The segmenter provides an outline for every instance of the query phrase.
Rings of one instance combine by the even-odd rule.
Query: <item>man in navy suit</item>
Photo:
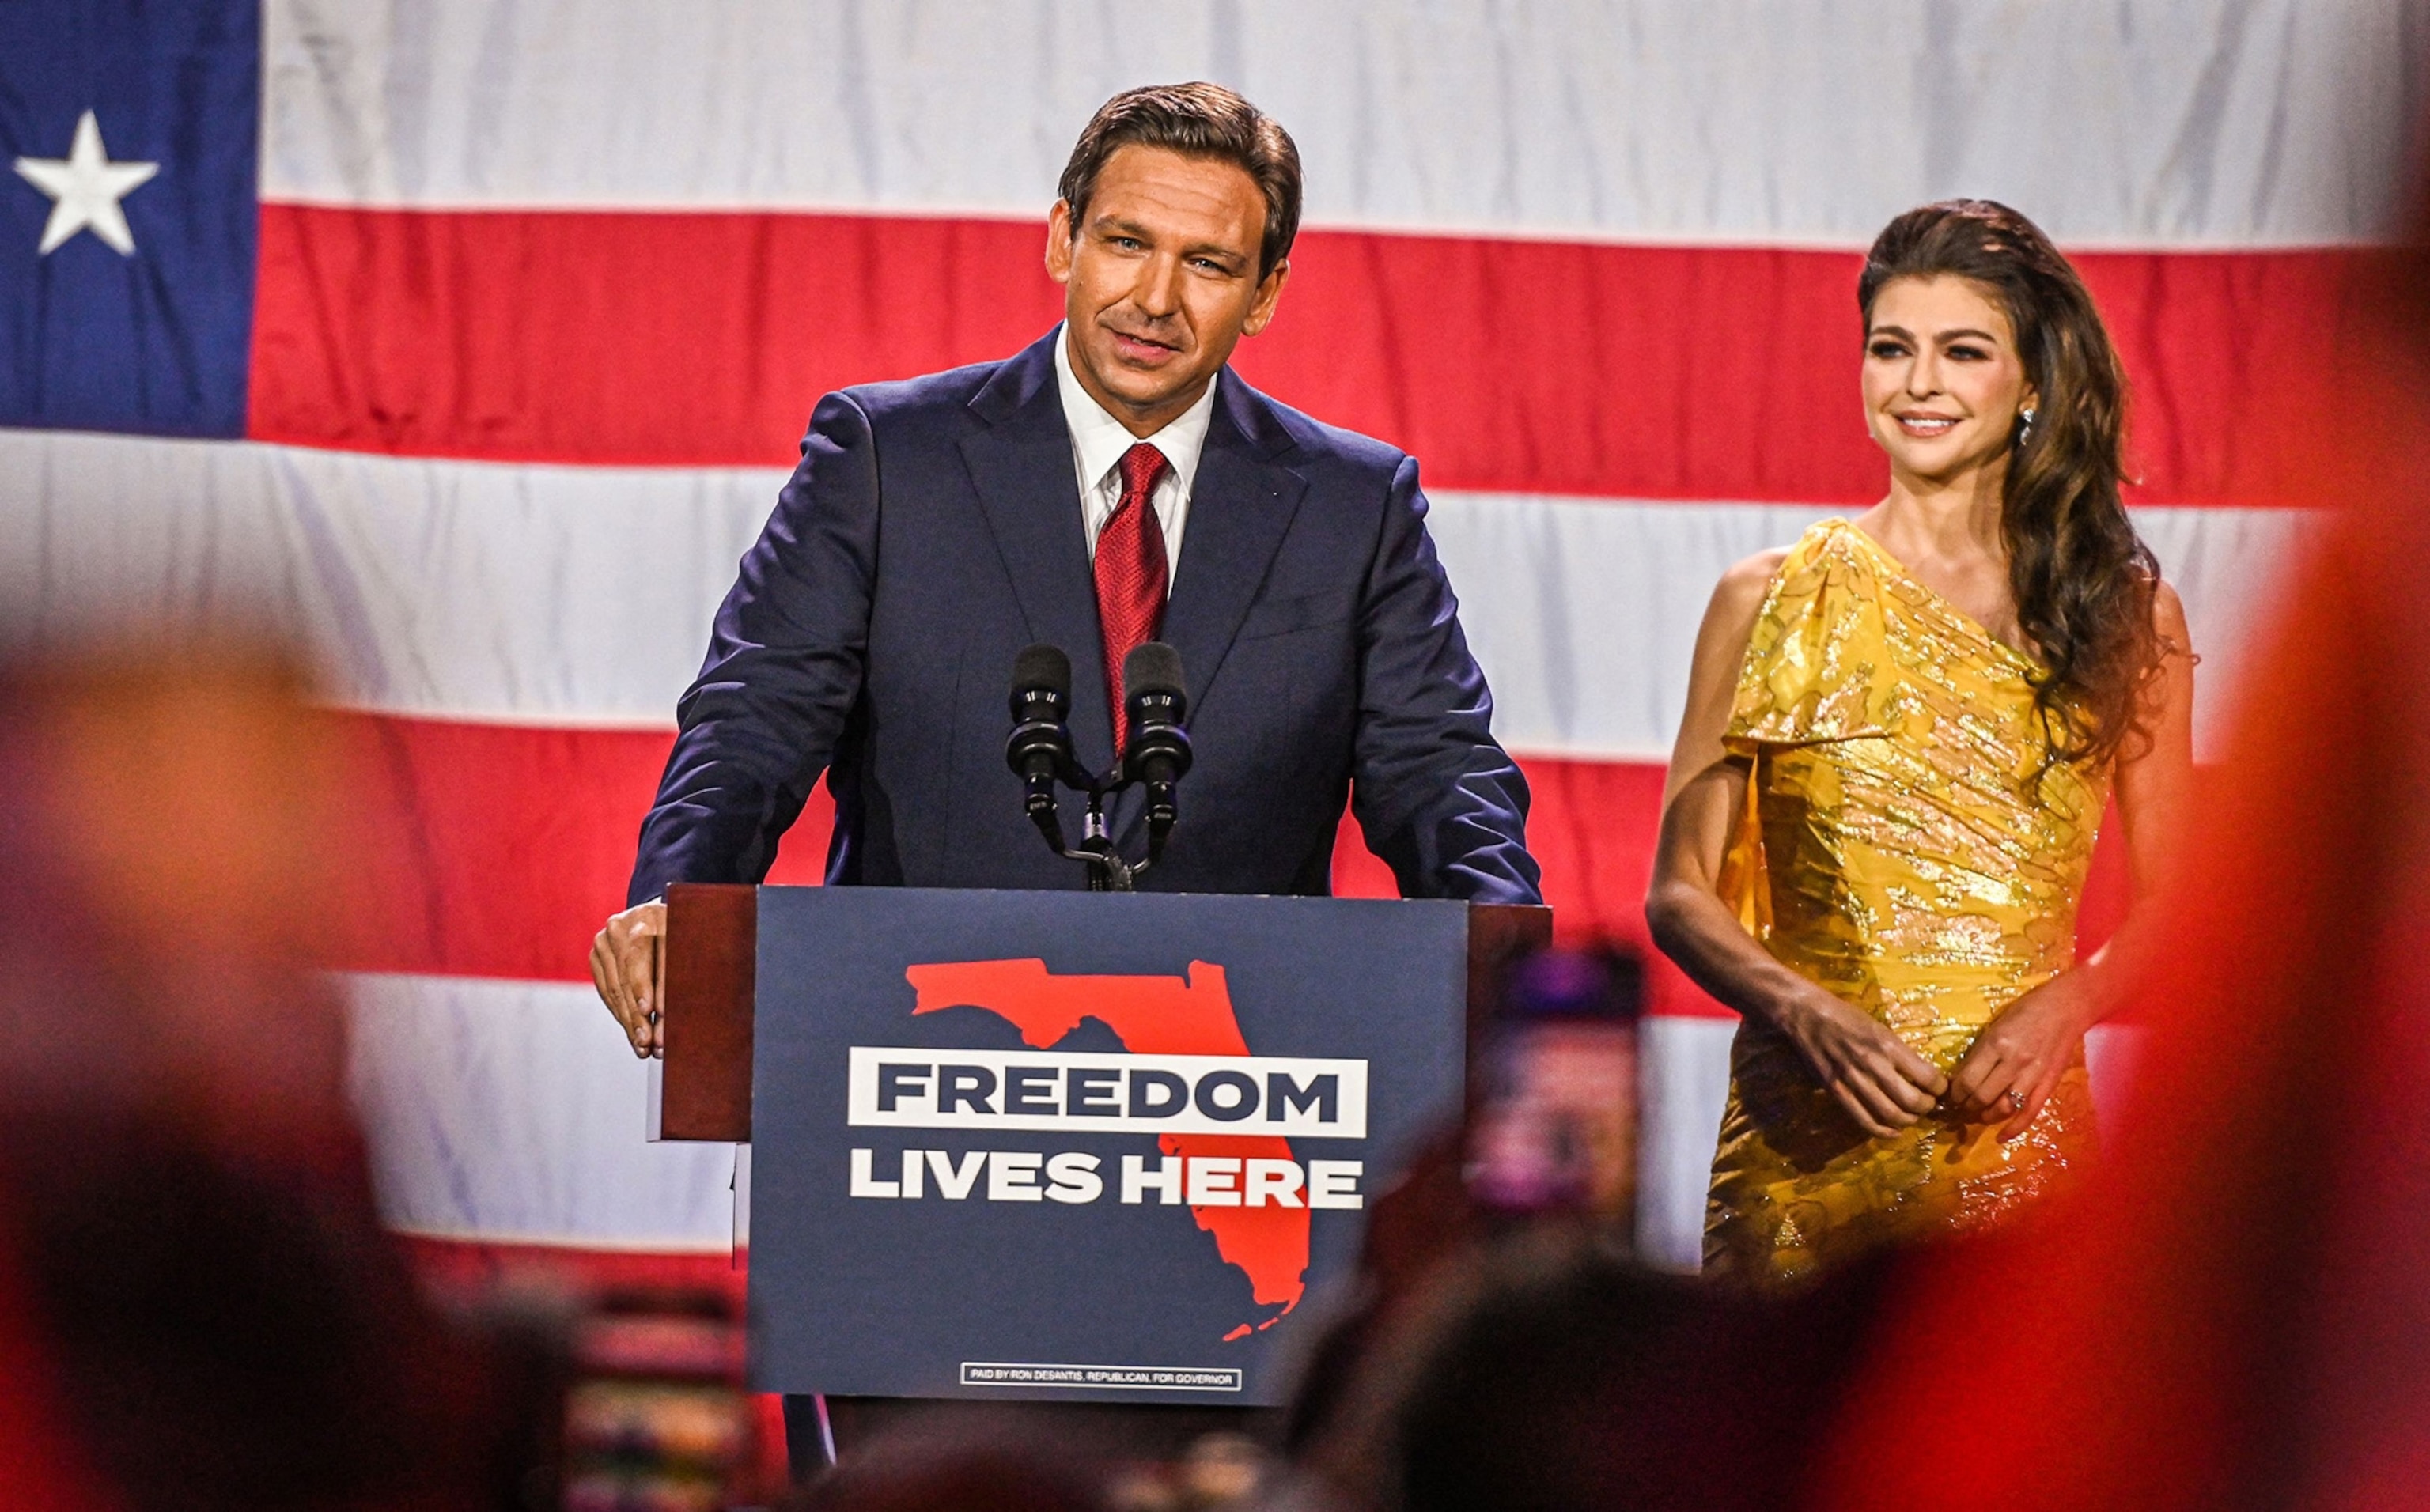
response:
[[[657,1052],[655,959],[668,882],[757,882],[823,771],[836,800],[826,879],[835,884],[1035,889],[1083,887],[1083,870],[1053,855],[1024,815],[1021,781],[1004,762],[1009,672],[1018,650],[1041,640],[1065,649],[1075,666],[1070,722],[1081,762],[1097,771],[1114,763],[1123,656],[1143,640],[1163,639],[1182,658],[1195,765],[1181,789],[1184,822],[1141,887],[1180,891],[1323,894],[1345,800],[1407,896],[1537,903],[1539,871],[1524,848],[1525,780],[1490,733],[1490,699],[1425,529],[1415,460],[1385,444],[1317,423],[1256,392],[1225,366],[1236,344],[1272,321],[1301,208],[1298,155],[1281,127],[1227,89],[1196,84],[1130,91],[1105,105],[1075,145],[1050,218],[1046,269],[1067,291],[1065,323],[1011,359],[829,394],[817,405],[796,470],[718,615],[705,668],[678,705],[681,731],[642,831],[628,902],[593,944],[593,979],[640,1055]],[[1111,814],[1116,840],[1136,838],[1137,796]]]

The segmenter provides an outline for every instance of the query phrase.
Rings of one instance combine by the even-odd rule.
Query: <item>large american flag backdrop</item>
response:
[[[635,838],[715,605],[769,508],[821,391],[1011,354],[1058,318],[1041,224],[1065,152],[1094,106],[1129,84],[1207,76],[1239,87],[1293,131],[1307,163],[1307,220],[1278,323],[1240,350],[1242,374],[1290,404],[1406,446],[1423,460],[1433,530],[1537,801],[1531,834],[1564,938],[1637,939],[1660,777],[1702,603],[1723,567],[1885,487],[1856,401],[1857,251],[1896,210],[1961,192],[2016,204],[2081,256],[2134,378],[2138,522],[2184,593],[2205,660],[2199,725],[2215,730],[2275,580],[2307,531],[2283,456],[2278,384],[2340,330],[2335,272],[2401,203],[2399,147],[2422,102],[2424,0],[1707,0],[929,4],[899,0],[274,0],[246,4],[0,2],[0,618],[15,640],[58,640],[129,613],[174,624],[264,615],[301,640],[373,763],[363,806],[399,821],[391,921],[357,953],[355,1073],[389,1217],[441,1252],[543,1244],[581,1256],[724,1256],[732,1229],[731,1150],[642,1142],[644,1078],[584,979],[589,937],[620,900]],[[1732,1022],[1664,968],[1650,1041],[1647,1239],[1660,1255],[1692,1257]],[[784,845],[778,880],[816,878],[826,822],[814,807]],[[1349,829],[1336,866],[1345,891],[1389,884]]]

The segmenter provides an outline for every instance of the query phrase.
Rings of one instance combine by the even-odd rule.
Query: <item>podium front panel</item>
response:
[[[754,1382],[760,1389],[929,1398],[1269,1404],[1279,1401],[1295,1343],[1351,1273],[1368,1204],[1424,1137],[1458,1113],[1464,1070],[1469,911],[1457,903],[1173,895],[766,888],[758,892],[751,1296]]]

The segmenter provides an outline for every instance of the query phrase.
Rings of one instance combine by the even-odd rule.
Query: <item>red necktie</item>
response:
[[[1168,579],[1164,539],[1152,501],[1153,490],[1169,466],[1162,452],[1143,440],[1131,446],[1118,463],[1123,488],[1114,510],[1099,532],[1093,563],[1107,681],[1118,762],[1126,740],[1126,713],[1123,702],[1123,662],[1130,651],[1155,637],[1166,601]]]

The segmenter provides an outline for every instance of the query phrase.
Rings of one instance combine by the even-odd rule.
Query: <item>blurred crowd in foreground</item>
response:
[[[10,1508],[690,1506],[760,1499],[830,1509],[1260,1506],[1316,1509],[1868,1506],[2401,1506],[2430,1500],[2430,668],[2420,627],[2430,586],[2430,263],[2416,250],[2388,255],[2316,383],[2290,375],[2288,402],[2316,415],[2315,501],[2340,512],[2322,552],[2298,573],[2271,653],[2251,680],[2138,1015],[2150,1036],[2117,1138],[2082,1191],[1996,1235],[1880,1257],[1796,1294],[1754,1298],[1637,1266],[1605,1195],[1512,1202],[1495,1180],[1525,1181],[1524,1140],[1487,1125],[1434,1153],[1376,1212],[1362,1296],[1307,1364],[1301,1400],[1257,1438],[1212,1437],[1161,1465],[1041,1438],[1032,1420],[914,1419],[868,1436],[842,1469],[797,1489],[757,1483],[727,1300],[675,1294],[434,1301],[378,1221],[345,1088],[344,1016],[320,962],[349,918],[349,771],[283,656],[246,642],[95,646],[0,670],[0,862],[10,881],[8,970],[0,975],[0,1485]],[[653,1479],[632,1470],[634,1435],[649,1437]]]

